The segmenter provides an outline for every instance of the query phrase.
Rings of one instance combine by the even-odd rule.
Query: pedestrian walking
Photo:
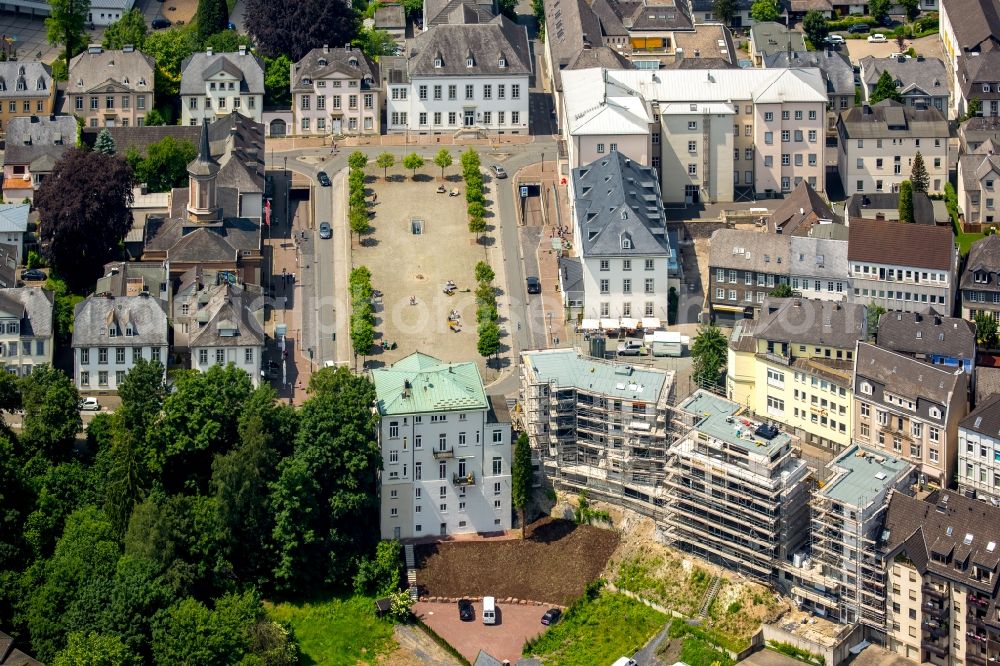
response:
[[[373,193],[373,197],[372,201],[373,205],[375,205],[377,201],[377,197],[378,197],[377,193]]]

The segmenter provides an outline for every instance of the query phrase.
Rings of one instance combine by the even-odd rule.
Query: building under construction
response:
[[[557,489],[575,492],[586,491],[592,498],[607,501],[655,518],[662,516],[666,495],[664,485],[667,452],[670,442],[669,413],[674,387],[674,372],[588,357],[571,348],[524,352],[522,356],[520,400],[523,410],[524,425],[543,473]]]
[[[827,465],[831,474],[826,483],[816,490],[811,501],[811,542],[808,549],[794,556],[791,567],[786,565],[786,580],[791,578],[790,593],[800,607],[838,622],[850,624],[860,622],[880,632],[884,630],[886,614],[886,569],[879,548],[889,497],[894,492],[908,493],[914,481],[914,467],[909,462],[854,444]]]
[[[808,512],[807,466],[793,454],[792,439],[773,426],[754,421],[743,415],[740,405],[700,389],[677,408],[675,423],[685,433],[670,448],[667,469],[666,533],[675,546],[731,569],[762,580],[774,580],[781,564],[800,548],[807,534]]]

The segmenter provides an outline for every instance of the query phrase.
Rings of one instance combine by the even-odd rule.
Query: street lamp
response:
[[[291,230],[291,221],[289,217],[290,205],[289,198],[290,200],[290,178],[287,169],[287,155],[283,159],[284,166],[283,173],[286,182],[285,213],[286,222],[289,226],[289,230]]]
[[[546,313],[548,321],[548,332],[550,343],[551,345],[553,340],[552,331],[552,312]]]

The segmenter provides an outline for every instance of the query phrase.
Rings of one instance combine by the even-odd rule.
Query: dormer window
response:
[[[359,62],[356,57],[351,57],[348,62],[353,67],[357,67],[359,63]]]
[[[862,394],[868,395],[872,395],[872,385],[867,382],[862,382],[860,385],[860,390]]]
[[[624,234],[621,236],[620,245],[622,250],[632,250],[632,243],[631,238],[628,234]],[[627,219],[627,213],[626,215],[623,210],[623,219]]]
[[[467,68],[471,68],[474,67],[474,60],[471,56],[467,58],[466,64]]]
[[[1,76],[0,78],[0,91],[6,91],[6,86],[5,81]]]
[[[144,78],[141,78],[138,85],[141,86],[146,86],[146,82]]]
[[[128,325],[125,330],[125,336],[127,337],[131,337],[135,335],[134,329],[133,329],[131,325]]]
[[[43,77],[39,77],[36,82],[36,90],[42,91],[46,89],[45,81]]]
[[[326,58],[320,58],[318,61],[318,65],[321,66],[327,66],[328,62]]]
[[[18,91],[22,91],[26,90],[26,86],[23,78],[18,80],[17,85],[17,89]]]
[[[988,273],[984,271],[976,271],[974,274],[974,279],[976,283],[984,284],[988,283]]]
[[[434,67],[436,68],[440,68],[443,66],[443,62],[441,58],[435,58],[434,63]]]
[[[18,75],[21,76],[25,76],[25,66],[21,65],[18,70]]]
[[[309,78],[304,78],[302,82],[306,85],[312,85],[312,80]]]
[[[506,68],[507,64],[505,57],[501,56],[498,61],[498,64],[499,68]]]
[[[108,333],[109,337],[113,338],[117,337],[117,328],[114,326],[110,326],[108,330]]]
[[[929,410],[929,414],[931,418],[937,419],[941,419],[941,411],[938,407],[932,406]]]
[[[83,87],[83,82],[82,78],[79,78],[76,85],[79,87]]]
[[[128,77],[124,77],[122,82],[124,86],[125,85],[129,85],[130,83],[130,81]]]

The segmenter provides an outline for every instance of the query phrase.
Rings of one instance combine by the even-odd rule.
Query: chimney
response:
[[[239,46],[239,55],[244,57],[247,53],[247,45],[243,44]]]
[[[33,123],[37,123],[40,121],[39,120],[38,116],[34,115],[33,114],[30,118],[30,122]]]
[[[675,51],[675,61],[678,62],[682,61],[684,58],[684,52],[683,48],[676,48]]]
[[[800,207],[799,211],[799,215],[804,215],[804,207]]]
[[[211,46],[209,46],[206,51],[206,54],[209,56],[213,56],[213,47]]]
[[[130,53],[134,51],[134,45],[130,44],[125,44],[127,45],[123,45],[122,49],[124,53]]]
[[[324,54],[328,54],[329,52],[329,46],[328,44],[324,44],[323,47],[323,52]]]

